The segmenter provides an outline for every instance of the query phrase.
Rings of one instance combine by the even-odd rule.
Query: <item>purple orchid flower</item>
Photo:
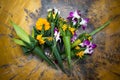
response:
[[[80,10],[77,10],[73,12],[70,12],[68,18],[67,16],[68,21],[72,21],[74,26],[78,21],[78,19],[82,18],[81,17]]]
[[[72,44],[77,38],[77,36],[76,32],[75,32],[71,39]]]
[[[87,26],[88,21],[89,23],[89,18],[81,18],[81,20],[80,25],[81,25],[83,30],[85,30]]]
[[[90,41],[88,40],[84,40],[83,43],[79,44],[83,47],[84,47],[90,44]]]
[[[60,40],[61,41],[60,37],[60,33],[56,27],[54,30],[54,35],[56,42]]]
[[[98,45],[94,44],[88,40],[84,40],[83,43],[79,44],[82,46],[80,47],[86,47],[86,48],[84,52],[86,54],[92,54],[94,50],[94,48],[98,47],[96,46]]]

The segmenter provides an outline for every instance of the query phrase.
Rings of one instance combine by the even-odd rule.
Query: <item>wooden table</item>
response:
[[[1,0],[0,3],[0,80],[71,80],[69,79],[76,80],[120,80],[120,0]],[[30,34],[32,26],[34,25],[36,20],[40,17],[45,17],[46,15],[46,11],[48,8],[52,8],[54,7],[58,8],[61,12],[61,15],[65,17],[67,16],[69,11],[73,11],[77,9],[80,9],[83,14],[87,17],[90,18],[90,21],[88,30],[90,31],[98,27],[111,18],[115,16],[116,17],[108,27],[100,32],[94,36],[94,42],[98,45],[93,55],[88,58],[84,60],[80,60],[75,67],[74,74],[70,76],[68,76],[60,71],[59,70],[55,70],[53,69],[44,62],[42,62],[39,58],[34,55],[30,55],[28,56],[24,55],[21,48],[12,41],[12,38],[16,36],[14,31],[12,27],[9,22],[11,20],[18,24],[26,31]]]

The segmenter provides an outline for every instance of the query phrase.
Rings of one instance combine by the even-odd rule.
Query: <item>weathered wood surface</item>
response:
[[[120,28],[120,0],[0,0],[0,80],[68,80],[72,79],[75,80],[120,80]],[[90,25],[89,31],[90,31],[96,28],[112,17],[117,16],[107,28],[103,30],[99,33],[94,36],[94,42],[98,45],[97,48],[92,56],[84,60],[79,61],[77,65],[75,66],[75,70],[73,71],[74,75],[68,76],[64,74],[60,71],[55,70],[50,67],[44,62],[42,62],[39,58],[34,55],[30,55],[28,56],[24,55],[20,47],[21,46],[16,45],[12,40],[12,37],[16,36],[11,25],[9,24],[9,20],[12,20],[18,24],[26,31],[30,34],[31,29],[38,17],[45,17],[46,9],[55,7],[61,10],[61,15],[65,17],[68,13],[68,12],[72,10],[79,9],[84,13],[84,16],[89,17],[91,21],[90,22],[89,27]]]

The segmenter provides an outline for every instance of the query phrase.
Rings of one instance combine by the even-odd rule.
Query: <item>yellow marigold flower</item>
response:
[[[43,39],[39,41],[40,44],[44,44],[45,42]]]
[[[36,23],[36,29],[41,31],[43,26],[44,28],[44,30],[49,30],[50,29],[50,25],[48,21],[46,20],[48,19],[43,18],[39,18],[37,22]]]
[[[81,51],[76,54],[76,55],[80,57],[81,59],[84,55],[84,51]]]
[[[54,39],[51,37],[46,38],[49,40],[47,41],[52,41]]]
[[[92,39],[91,35],[89,38],[88,36],[88,40],[91,40]]]
[[[78,46],[76,46],[75,49],[78,50],[81,48]]]
[[[67,25],[65,23],[62,27],[62,28],[64,32],[67,28]]]
[[[69,29],[71,32],[73,36],[74,34],[75,28],[70,27]]]
[[[37,35],[36,39],[38,40],[42,39],[42,35]]]
[[[46,42],[42,39],[42,35],[37,35],[36,39],[38,40],[40,44],[44,44]]]

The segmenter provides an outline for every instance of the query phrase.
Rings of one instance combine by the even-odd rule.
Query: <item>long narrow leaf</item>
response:
[[[22,40],[13,38],[13,41],[17,44],[21,45],[22,46],[27,46]]]
[[[29,35],[19,26],[13,22],[11,20],[11,23],[15,30],[17,34],[20,38],[21,39],[26,42],[29,43],[30,43]]]
[[[70,40],[70,36],[65,36],[64,35],[63,40],[65,46],[65,50],[68,61],[69,68],[71,68],[71,47]]]
[[[54,35],[54,30],[55,24],[53,23],[51,23],[51,37],[55,36]]]
[[[34,50],[33,49],[33,53],[34,53],[40,57],[40,58],[44,60],[53,67],[56,68],[55,64],[46,56],[40,47],[36,46]]]
[[[64,68],[63,64],[62,59],[57,49],[57,47],[51,46],[52,48],[54,57],[57,59],[58,63],[59,66],[62,71],[65,72],[64,69]]]
[[[35,36],[35,32],[33,27],[31,36],[34,38]]]

